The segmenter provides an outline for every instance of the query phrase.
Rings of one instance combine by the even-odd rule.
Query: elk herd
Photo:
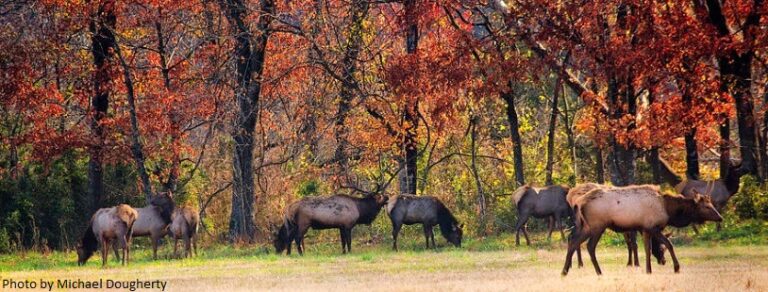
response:
[[[88,227],[77,246],[78,265],[84,265],[101,244],[102,267],[106,265],[110,243],[114,250],[115,256],[119,261],[121,257],[117,249],[122,248],[122,263],[124,266],[130,258],[130,245],[132,237],[149,237],[153,250],[153,258],[157,260],[157,249],[162,238],[167,235],[174,239],[174,256],[178,256],[177,249],[179,239],[184,240],[184,256],[191,256],[193,245],[196,253],[197,226],[200,224],[197,212],[187,207],[176,207],[171,192],[164,192],[153,195],[149,200],[149,205],[141,208],[134,208],[125,204],[120,204],[114,207],[100,209],[91,217]]]
[[[564,224],[567,219],[572,227],[568,237],[567,252],[561,275],[567,275],[572,264],[572,257],[576,252],[579,267],[583,266],[580,247],[584,242],[597,275],[602,273],[596,257],[596,248],[606,228],[623,234],[628,250],[628,265],[639,266],[637,238],[639,232],[642,236],[646,259],[646,272],[651,274],[651,256],[655,257],[659,264],[666,264],[664,253],[668,251],[672,259],[675,272],[679,272],[680,266],[673,245],[663,232],[667,226],[681,228],[711,221],[722,222],[721,212],[730,198],[737,192],[739,179],[742,174],[739,165],[731,166],[724,179],[712,181],[681,180],[672,175],[668,181],[675,186],[676,194],[662,192],[657,185],[636,185],[620,187],[590,183],[579,184],[571,187],[555,185],[539,188],[526,185],[519,188],[512,195],[519,218],[515,225],[516,245],[520,245],[520,232],[525,236],[526,244],[531,245],[525,224],[531,217],[549,220],[549,239],[554,229],[558,229],[565,240]],[[463,227],[441,200],[433,196],[404,194],[388,196],[377,191],[361,197],[338,195],[326,197],[306,197],[286,206],[281,223],[273,235],[272,242],[277,252],[291,254],[292,243],[300,255],[304,253],[304,238],[309,229],[338,229],[343,253],[351,252],[353,228],[359,224],[370,225],[384,207],[392,225],[392,249],[398,251],[398,236],[403,225],[422,224],[427,249],[436,247],[433,229],[437,224],[445,240],[457,247],[461,246]],[[178,240],[184,241],[184,256],[192,256],[193,246],[196,254],[196,236],[199,217],[193,209],[175,206],[171,193],[160,193],[151,197],[149,206],[134,209],[124,204],[99,210],[92,216],[89,226],[77,247],[79,266],[85,263],[101,245],[102,265],[106,264],[110,243],[117,259],[121,258],[118,249],[122,247],[122,264],[130,259],[130,242],[132,237],[149,236],[153,251],[153,258],[157,260],[157,247],[161,239],[167,235],[174,240],[174,255],[177,255]]]

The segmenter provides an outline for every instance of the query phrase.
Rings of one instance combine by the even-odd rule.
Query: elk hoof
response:
[[[675,273],[679,273],[680,271],[680,267],[679,265],[675,265],[674,270]]]

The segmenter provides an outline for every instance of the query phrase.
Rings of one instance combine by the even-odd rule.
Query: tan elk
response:
[[[110,243],[113,242],[121,247],[123,251],[122,264],[124,265],[129,261],[131,233],[132,228],[139,215],[136,210],[125,204],[121,204],[111,208],[101,208],[93,215],[86,230],[77,247],[78,261],[79,266],[85,265],[88,260],[98,248],[99,243],[101,244],[102,266],[106,266]]]
[[[566,198],[569,205],[573,207],[575,201],[592,190],[599,188],[607,189],[608,188],[618,188],[613,186],[591,183],[584,183],[582,184],[578,184],[569,191]],[[623,232],[623,234],[628,252],[628,257],[627,266],[631,266],[634,258],[634,266],[639,266],[638,247],[636,237],[637,239],[637,231]],[[664,251],[662,245],[657,241],[651,239],[651,251],[653,255],[657,260],[658,263],[663,265],[666,261],[664,255]],[[576,252],[578,260],[578,266],[582,268],[583,264],[580,247]]]
[[[619,188],[597,188],[590,191],[573,202],[576,226],[569,241],[565,264],[561,274],[566,275],[571,266],[573,253],[577,250],[582,242],[588,240],[587,247],[592,262],[598,275],[602,274],[596,257],[595,250],[600,238],[606,229],[611,229],[617,232],[639,231],[643,232],[646,255],[646,272],[651,274],[650,241],[651,237],[664,244],[670,252],[674,265],[674,271],[679,272],[680,266],[671,243],[661,232],[674,218],[691,218],[696,221],[721,221],[722,217],[713,205],[709,197],[698,195],[689,198],[679,195],[661,194],[657,186],[645,185]]]
[[[191,257],[193,249],[196,256],[197,254],[197,230],[199,223],[199,216],[197,212],[191,208],[187,207],[181,207],[175,209],[172,215],[172,222],[169,226],[169,236],[174,239],[174,252],[173,250],[174,257],[179,257],[177,250],[178,246],[178,241],[181,239],[184,245],[184,257]]]

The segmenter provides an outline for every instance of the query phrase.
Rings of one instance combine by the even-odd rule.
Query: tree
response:
[[[110,62],[114,61],[114,50],[116,46],[116,41],[113,31],[116,24],[115,5],[114,1],[99,1],[90,21],[89,28],[91,35],[91,52],[93,56],[93,64],[96,69],[93,75],[94,94],[91,100],[92,109],[90,127],[96,141],[89,150],[90,154],[88,177],[89,184],[88,191],[88,210],[94,211],[99,208],[100,201],[104,193],[103,176],[103,147],[105,136],[104,127],[101,123],[107,113],[109,107],[110,81]]]
[[[244,2],[237,0],[220,1],[221,8],[224,12],[231,28],[235,41],[235,46],[232,53],[235,61],[236,73],[234,96],[237,104],[237,111],[234,122],[235,126],[232,135],[234,143],[232,208],[230,219],[229,234],[231,241],[241,241],[252,242],[254,238],[255,228],[253,220],[254,212],[254,191],[253,162],[254,132],[258,110],[258,104],[262,86],[262,79],[268,39],[271,33],[269,27],[275,12],[274,3],[270,0],[260,0],[256,12],[259,17],[256,28],[253,32],[245,20],[252,16]]]

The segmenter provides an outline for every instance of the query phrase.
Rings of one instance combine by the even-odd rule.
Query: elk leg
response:
[[[699,229],[698,231],[697,225],[691,225],[691,227],[696,235],[700,234],[699,233]]]
[[[520,237],[520,231],[523,226],[524,226],[528,219],[528,215],[524,213],[519,215],[521,216],[519,217],[515,227],[516,233],[516,246],[519,246],[520,244],[520,240],[519,235]]]
[[[112,246],[117,263],[118,262],[120,262],[120,257],[118,249],[119,249],[118,244],[117,246],[117,241],[114,241],[112,245]]]
[[[309,226],[307,225],[308,226],[303,226],[298,229],[297,232],[295,241],[297,246],[297,249],[300,255],[303,255],[304,250],[303,245],[303,240],[305,235],[308,230]]]
[[[584,264],[582,258],[581,250],[581,246],[579,245],[576,250],[577,257],[578,261],[578,267],[580,268],[584,266]]]
[[[675,273],[679,273],[680,267],[680,265],[676,256],[674,250],[672,243],[662,234],[660,230],[656,230],[653,234],[654,237],[666,246],[669,251],[670,255],[672,258],[674,266],[674,269]]]
[[[191,257],[191,238],[188,236],[186,236],[184,240],[185,246],[185,258]]]
[[[423,231],[425,236],[426,242],[426,249],[429,249],[430,247],[430,241],[429,230],[428,224],[423,224]]]
[[[639,262],[637,252],[637,238],[636,240],[637,235],[635,231],[630,231],[628,232],[624,232],[623,234],[625,242],[628,252],[628,259],[627,266],[632,266],[633,262],[633,252],[634,254],[634,265],[639,267]]]
[[[352,228],[345,228],[344,231],[344,243],[346,246],[347,252],[350,253],[352,252]]]
[[[563,221],[563,218],[560,218],[558,215],[555,220],[555,223],[558,230],[559,228],[559,230],[561,234],[561,240],[565,240]]]
[[[644,245],[646,256],[646,273],[650,274],[652,273],[651,258],[652,254],[651,253],[651,241],[652,235],[649,231],[644,231],[643,233],[643,237]]]
[[[549,228],[547,240],[550,241],[551,241],[551,237],[554,227],[554,216],[550,216],[549,218],[548,227]]]
[[[601,275],[602,273],[597,260],[596,255],[596,247],[601,237],[603,232],[601,231],[591,236],[587,244],[587,248],[597,275]]]
[[[436,247],[436,245],[434,236],[434,232],[433,227],[430,227],[429,230],[430,237],[432,242],[432,245],[435,249]]]
[[[178,254],[177,250],[178,246],[178,237],[177,239],[174,235],[173,255],[174,258],[178,258]]]
[[[102,267],[105,267],[109,252],[108,251],[110,245],[109,240],[109,239],[102,236],[102,251],[101,249],[102,255]]]
[[[588,235],[583,233],[576,229],[575,228],[573,232],[572,232],[568,242],[568,249],[564,266],[562,273],[563,276],[567,275],[572,263],[572,258],[574,251],[578,250],[582,242],[587,239]],[[578,259],[581,259],[580,255]]]
[[[340,240],[342,247],[342,252],[343,254],[346,253],[346,244],[345,229],[342,227],[343,228],[339,228],[340,234]]]
[[[193,234],[191,240],[192,238],[192,245],[194,253],[194,256],[197,256],[197,234]]]
[[[526,243],[529,247],[530,246],[530,242],[528,233],[527,232],[527,226],[524,225],[522,228],[523,233],[525,237]]]
[[[721,230],[721,224],[722,223],[718,222],[716,224],[716,232],[720,232]]]
[[[157,251],[159,243],[159,238],[157,238],[153,236],[151,236],[152,245],[153,251],[153,260],[157,260]]]
[[[395,220],[392,220],[393,232],[392,230],[393,242],[393,249],[394,251],[398,251],[397,241],[398,235],[399,232],[402,226],[402,225],[395,222]]]

